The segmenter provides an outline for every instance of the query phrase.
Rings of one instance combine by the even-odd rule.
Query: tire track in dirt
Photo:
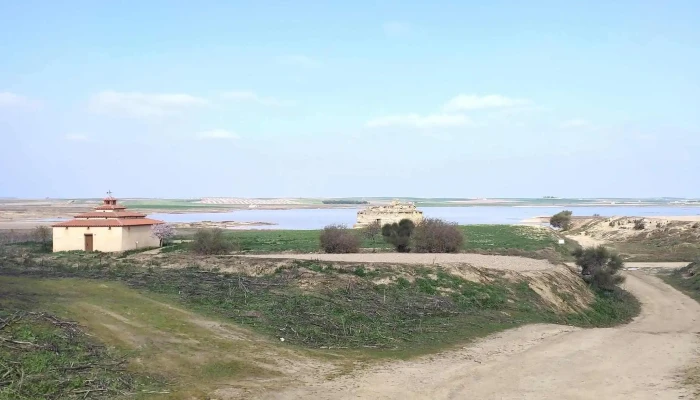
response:
[[[409,361],[390,362],[331,381],[320,382],[313,386],[294,388],[281,392],[268,394],[265,399],[443,399],[640,399],[667,400],[693,397],[690,389],[681,385],[685,369],[697,361],[700,329],[700,304],[667,285],[657,278],[638,271],[627,272],[625,288],[639,298],[643,305],[641,314],[630,324],[616,328],[584,329],[553,325],[530,325],[496,334],[457,350]]]

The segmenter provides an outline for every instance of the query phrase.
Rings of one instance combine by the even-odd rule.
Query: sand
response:
[[[654,217],[654,219],[661,220],[681,221],[690,222],[700,222],[700,215],[696,215],[698,216],[662,216]],[[700,212],[700,210],[697,211]]]

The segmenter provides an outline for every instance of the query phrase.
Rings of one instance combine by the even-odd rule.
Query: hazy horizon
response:
[[[655,201],[666,200],[681,200],[698,201],[700,198],[686,197],[661,196],[657,197],[612,197],[608,196],[598,197],[500,197],[430,197],[408,196],[353,196],[331,197],[310,197],[306,196],[298,197],[256,197],[234,196],[201,196],[179,197],[161,197],[127,196],[119,196],[113,192],[112,197],[124,200],[180,200],[184,201],[189,200],[212,199],[257,199],[261,200],[268,199],[291,199],[308,200],[337,199],[358,200],[362,199],[375,200],[384,200],[395,199],[404,200],[408,199],[425,200],[453,201],[472,200],[506,200],[519,201],[536,200],[545,201],[568,200],[584,201],[607,200],[630,200],[634,201],[639,200]],[[81,197],[29,197],[7,196],[0,196],[0,199],[35,200],[100,200],[106,196]]]
[[[4,150],[0,158],[0,196],[32,198],[95,198],[110,189],[119,197],[181,198],[204,197],[350,197],[359,192],[373,198],[394,192],[394,197],[537,198],[553,193],[566,198],[700,198],[697,173],[700,169],[700,74],[700,27],[696,24],[700,3],[686,0],[666,3],[633,1],[572,3],[549,1],[519,3],[498,1],[475,5],[464,2],[239,2],[207,1],[198,3],[165,1],[104,3],[73,0],[61,2],[3,2],[0,6],[0,130]]]

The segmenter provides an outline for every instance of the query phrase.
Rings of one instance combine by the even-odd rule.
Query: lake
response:
[[[471,224],[516,224],[527,218],[552,215],[565,209],[572,211],[574,216],[589,216],[596,214],[603,216],[635,216],[642,217],[675,216],[700,216],[700,207],[642,207],[620,206],[582,207],[548,207],[474,206],[472,207],[419,207],[426,218],[439,218],[464,225]],[[150,214],[149,217],[169,222],[234,221],[239,222],[264,222],[277,224],[269,226],[244,227],[244,229],[288,229],[293,230],[320,229],[329,224],[344,224],[350,227],[355,223],[357,211],[361,208],[354,209],[300,209],[278,210],[243,210],[221,213]]]

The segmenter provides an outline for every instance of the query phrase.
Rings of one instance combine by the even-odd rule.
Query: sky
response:
[[[466,197],[700,197],[700,2],[694,1],[443,1],[165,1],[0,1],[0,197],[100,197],[109,189],[118,197],[328,197],[367,196]]]

